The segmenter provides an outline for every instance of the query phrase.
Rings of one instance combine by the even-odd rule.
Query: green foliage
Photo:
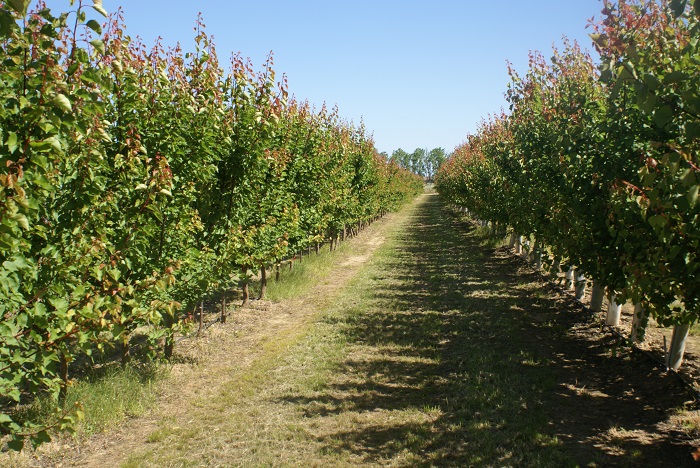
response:
[[[391,153],[391,160],[403,168],[408,170],[429,180],[432,180],[437,171],[447,158],[444,148],[434,148],[428,152],[427,149],[417,148],[410,154],[400,148]]]
[[[0,1],[0,100],[0,341],[0,432],[10,437],[10,447],[19,449],[27,439],[36,444],[47,441],[49,426],[31,418],[17,418],[17,411],[40,393],[63,403],[69,384],[68,371],[74,361],[85,362],[94,350],[120,346],[124,360],[128,359],[131,337],[137,329],[148,334],[150,344],[164,339],[166,357],[172,350],[173,337],[184,312],[206,295],[238,281],[244,270],[274,264],[313,242],[335,235],[347,226],[396,208],[423,188],[421,180],[378,155],[364,128],[345,123],[334,112],[288,101],[285,80],[276,81],[271,58],[259,73],[248,63],[235,56],[227,73],[220,67],[214,45],[198,19],[193,53],[156,45],[150,50],[125,35],[118,15],[101,24],[82,9],[56,16],[48,9],[26,13],[30,1]],[[69,429],[80,412],[58,406],[51,428]],[[100,15],[108,16],[99,1],[90,6]]]
[[[453,202],[466,207],[480,218],[510,225],[518,233],[533,234],[556,254],[613,290],[618,296],[640,302],[663,325],[693,323],[700,319],[700,292],[698,256],[700,249],[700,208],[697,202],[700,179],[700,80],[698,74],[700,21],[696,14],[700,1],[633,1],[605,3],[604,16],[591,36],[602,58],[596,70],[589,56],[574,45],[566,44],[563,51],[556,50],[549,64],[540,54],[531,55],[529,71],[523,78],[511,71],[511,83],[507,92],[511,113],[486,124],[455,152],[436,177],[436,188]]]

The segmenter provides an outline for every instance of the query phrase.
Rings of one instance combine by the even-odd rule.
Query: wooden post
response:
[[[275,280],[277,283],[280,279],[280,265],[278,262],[275,267]]]

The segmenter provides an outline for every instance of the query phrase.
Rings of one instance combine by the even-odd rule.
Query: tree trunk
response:
[[[247,274],[248,272],[248,267],[243,266],[242,270],[243,274],[242,295],[242,306],[246,306],[248,304],[249,300],[249,287]]]
[[[599,312],[602,310],[602,306],[605,296],[605,288],[601,285],[599,281],[594,280],[593,285],[591,292],[591,298],[590,307],[591,311],[595,312]]]
[[[267,274],[265,266],[261,266],[261,287],[259,299],[264,299],[265,295],[266,295],[267,283]]]
[[[575,273],[575,298],[580,301],[582,300],[585,294],[586,286],[586,279],[584,275],[577,270]]]
[[[673,332],[667,358],[667,367],[675,372],[680,368],[683,358],[685,348],[690,326],[690,324],[681,324],[674,326]]]
[[[536,239],[533,246],[532,257],[532,259],[534,263],[534,267],[537,272],[541,269],[541,259],[540,244],[538,240]]]
[[[61,380],[61,384],[59,394],[59,403],[62,407],[65,404],[67,395],[68,381],[68,370],[69,364],[68,359],[65,352],[61,351],[59,358],[59,376]]]
[[[521,257],[525,260],[527,260],[529,256],[530,248],[530,240],[526,240],[521,243]]]
[[[554,258],[552,266],[550,270],[550,275],[555,278],[557,278],[560,271],[561,258],[558,256]]]
[[[128,328],[123,333],[121,339],[122,343],[121,344],[121,362],[122,366],[127,365],[131,358],[130,353],[130,340],[131,334]]]
[[[316,242],[315,249],[316,254],[318,255],[320,252],[320,243],[318,242]]]
[[[200,302],[198,322],[199,320],[197,336],[200,336],[203,330],[203,300]]]
[[[633,319],[632,324],[631,336],[630,337],[633,343],[640,343],[644,341],[645,337],[646,326],[648,322],[648,313],[641,305],[640,303],[635,304]]]
[[[164,356],[167,360],[171,359],[173,353],[174,347],[174,334],[173,330],[174,324],[174,317],[169,313],[164,315],[165,336],[164,347]]]
[[[606,320],[606,324],[612,326],[618,326],[620,322],[621,308],[621,304],[618,304],[615,299],[615,295],[611,293],[608,299],[608,308]]]
[[[514,231],[511,235],[509,244],[509,248],[514,248],[516,243],[516,235]]]
[[[516,236],[515,249],[515,254],[521,254],[523,250],[522,247],[523,236]]]
[[[566,273],[565,278],[565,286],[567,290],[573,290],[574,288],[575,283],[574,278],[574,274],[575,268],[572,266],[570,266]]]
[[[226,305],[227,307],[226,300],[227,300],[226,291],[224,290],[222,295],[221,308],[221,315],[220,320],[222,324],[226,323],[227,314],[226,311]]]

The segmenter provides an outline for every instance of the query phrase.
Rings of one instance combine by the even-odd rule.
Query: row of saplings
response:
[[[309,245],[305,250],[300,250],[289,258],[280,261],[272,265],[260,265],[259,270],[259,291],[258,300],[262,300],[266,297],[268,282],[268,271],[274,271],[274,281],[280,281],[283,268],[287,267],[292,270],[295,262],[302,263],[305,256],[309,257],[313,253],[320,254],[322,245],[328,244],[329,252],[334,252],[342,242],[356,236],[376,221],[384,217],[386,213],[382,213],[364,222],[360,221],[354,226],[346,226],[338,233],[328,236],[326,242],[316,242],[313,246]],[[241,298],[241,307],[248,306],[251,300],[250,286],[253,272],[247,267],[242,267],[243,274],[240,282]],[[195,315],[198,321],[197,330],[197,336],[201,335],[205,327],[204,318],[204,299],[194,306],[189,320],[194,320]],[[208,325],[219,322],[224,323],[230,314],[228,304],[228,291],[222,291],[221,298],[220,315]],[[170,359],[174,350],[166,343],[165,356]]]
[[[573,292],[575,299],[583,301],[587,290],[588,280],[581,270],[574,265],[565,265],[560,257],[555,257],[547,262],[546,246],[539,244],[536,238],[529,236],[522,236],[511,231],[509,242],[509,248],[513,249],[515,253],[530,263],[536,271],[546,270],[548,274],[558,279],[564,265],[564,285],[566,289]],[[622,304],[616,302],[616,295],[608,290],[598,282],[592,280],[589,308],[591,312],[601,312],[607,301],[606,326],[620,327]],[[666,350],[665,360],[667,369],[677,371],[681,366],[685,350],[690,324],[681,324],[674,327],[670,343]],[[649,314],[640,303],[635,303],[634,307],[631,327],[629,338],[634,345],[644,341],[646,329],[649,322]],[[495,223],[484,221],[476,221],[483,226],[491,226],[493,236],[499,236],[503,233]],[[458,207],[459,211],[472,215],[466,208]]]

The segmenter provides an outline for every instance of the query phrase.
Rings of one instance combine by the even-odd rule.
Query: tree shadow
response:
[[[668,423],[670,415],[690,397],[676,380],[663,374],[653,363],[636,354],[609,352],[617,344],[614,338],[603,334],[594,319],[577,303],[525,267],[503,249],[484,249],[470,224],[446,208],[437,195],[428,195],[397,243],[397,250],[383,265],[367,290],[374,305],[371,312],[350,315],[344,332],[352,350],[334,372],[335,378],[316,396],[285,395],[284,401],[301,406],[304,418],[334,418],[351,412],[366,417],[366,422],[336,430],[317,438],[327,451],[350,453],[365,463],[382,464],[390,461],[408,466],[459,465],[574,466],[693,466],[691,441]],[[390,418],[395,412],[418,415],[414,419]]]

